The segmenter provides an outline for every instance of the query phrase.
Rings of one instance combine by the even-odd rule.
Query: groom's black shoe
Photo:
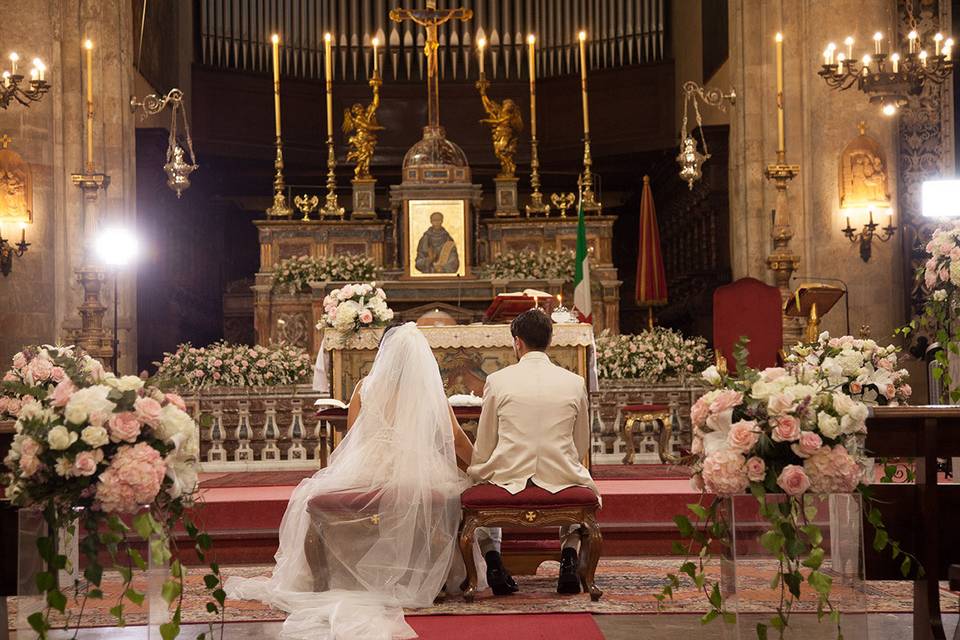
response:
[[[580,579],[578,573],[578,558],[577,551],[572,548],[563,548],[560,566],[560,572],[558,580],[557,589],[558,594],[580,594]]]
[[[494,594],[498,596],[507,595],[511,595],[519,590],[515,582],[504,566],[499,551],[491,550],[484,555],[487,567],[487,581]]]

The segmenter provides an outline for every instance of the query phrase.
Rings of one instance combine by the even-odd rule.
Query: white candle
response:
[[[2,76],[3,85],[6,86],[4,87],[9,86],[10,80],[10,72],[8,71],[3,71]]]
[[[332,94],[332,37],[330,33],[325,33],[324,37],[325,55],[325,76],[326,98],[327,124],[328,137],[333,138],[333,117]]]
[[[585,43],[587,35],[586,32],[581,30],[578,34],[580,59],[581,65],[581,82],[582,104],[584,128],[585,138],[589,133],[589,116],[588,105],[587,82],[587,60],[585,52]]]
[[[862,59],[862,73],[865,77],[870,74],[869,66],[872,61],[872,57],[868,54],[865,54]]]
[[[844,75],[844,63],[846,59],[846,55],[842,53],[837,54],[837,68],[836,75]]]
[[[852,52],[852,48],[854,43],[854,39],[851,35],[845,38],[844,43],[847,48],[846,58],[851,60],[853,59]]]
[[[915,30],[911,30],[908,35],[909,49],[908,53],[915,53],[916,49],[918,34]]]
[[[484,51],[486,44],[486,40],[484,37],[480,37],[477,42],[478,49],[479,67],[479,72],[482,77],[484,74]]]
[[[837,48],[836,43],[830,42],[827,46],[827,51],[829,54],[829,60],[828,64],[834,64],[834,58],[835,52]]]
[[[892,73],[898,73],[900,57],[898,53],[893,53],[890,58],[892,65]]]
[[[19,59],[19,55],[15,52],[10,52],[9,59],[11,63],[11,75],[13,76],[17,75],[17,63]]]
[[[939,56],[941,48],[941,42],[943,39],[943,35],[940,33],[936,33],[934,37],[935,47],[935,56]]]
[[[925,50],[921,50],[919,54],[920,61],[922,66],[925,67],[927,66],[927,58],[928,54]]]
[[[45,78],[45,72],[46,68],[44,64],[40,58],[34,58],[33,63],[34,67],[37,69],[39,77],[38,79],[42,82]]]
[[[880,32],[876,32],[873,37],[875,44],[875,54],[880,55],[882,52],[882,44],[883,34]]]
[[[372,40],[373,54],[373,63],[374,75],[377,75],[378,71],[378,53],[379,39],[375,36]]]

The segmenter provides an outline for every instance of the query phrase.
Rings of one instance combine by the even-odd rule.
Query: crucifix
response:
[[[392,9],[389,15],[391,20],[398,23],[408,19],[426,28],[425,54],[427,58],[428,116],[428,126],[432,128],[439,127],[438,68],[438,58],[437,51],[439,47],[437,36],[438,26],[451,20],[458,19],[466,22],[472,18],[473,14],[472,9],[456,8],[438,10],[436,0],[426,0],[426,9]]]

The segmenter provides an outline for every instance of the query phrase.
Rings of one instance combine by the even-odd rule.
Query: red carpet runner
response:
[[[552,614],[498,615],[416,616],[407,617],[407,621],[419,635],[421,640],[490,640],[494,638],[502,638],[512,640],[554,640],[558,638],[566,638],[580,640],[603,640],[604,637],[590,614]]]

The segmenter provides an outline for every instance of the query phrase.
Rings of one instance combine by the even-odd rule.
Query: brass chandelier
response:
[[[829,43],[823,53],[824,61],[819,74],[832,89],[845,90],[855,86],[869,97],[870,103],[879,105],[884,115],[892,116],[908,103],[908,96],[920,96],[928,82],[941,84],[951,76],[953,66],[952,55],[953,39],[936,32],[932,39],[933,51],[926,49],[918,30],[909,31],[906,54],[884,49],[882,32],[876,32],[873,37],[873,52],[854,59],[853,51],[854,39],[848,36],[844,42],[846,52],[839,50],[835,43]]]
[[[46,65],[38,58],[33,59],[33,66],[30,70],[29,80],[23,74],[18,72],[18,64],[20,57],[16,52],[12,52],[9,56],[11,66],[9,70],[4,70],[0,76],[0,108],[6,109],[14,100],[22,105],[29,107],[31,102],[39,101],[49,91],[50,86],[45,79]]]

